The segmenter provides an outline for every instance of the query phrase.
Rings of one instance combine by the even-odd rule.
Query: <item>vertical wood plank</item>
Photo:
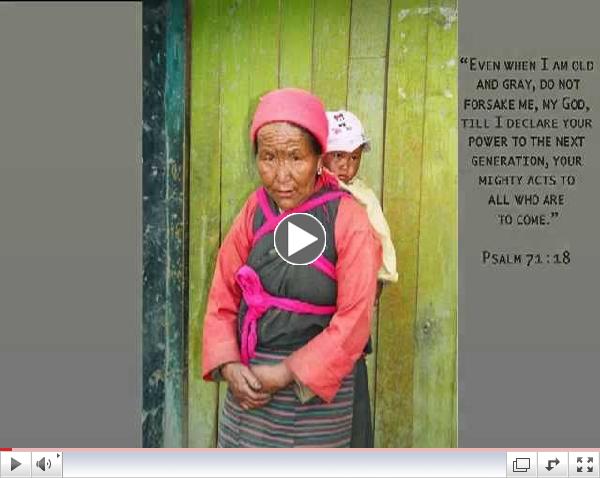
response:
[[[383,0],[375,2],[364,0],[352,0],[351,15],[350,50],[347,109],[359,117],[371,142],[371,152],[364,153],[359,175],[375,192],[380,201],[383,183],[383,153],[386,69],[389,15],[389,1]],[[375,415],[377,340],[378,333],[379,311],[375,309],[371,331],[373,351],[367,358],[367,364],[372,415],[374,424]]]
[[[427,71],[420,220],[418,287],[415,344],[414,394],[414,447],[450,447],[456,445],[456,426],[455,397],[456,377],[457,251],[457,92],[456,69],[457,53],[456,0],[430,0]]]
[[[219,38],[221,27],[218,3],[210,0],[197,0],[191,4],[191,85],[190,108],[190,176],[189,267],[188,404],[188,447],[212,447],[216,445],[216,416],[218,387],[214,384],[203,382],[201,377],[202,339],[202,329],[207,297],[214,269],[214,265],[220,239],[220,178],[221,172],[219,67],[220,63],[220,49]]]
[[[244,140],[249,142],[249,133],[252,117],[262,95],[278,87],[279,79],[280,35],[281,22],[280,11],[280,0],[251,0],[250,13],[250,50],[252,54],[252,60],[249,66],[249,102],[247,106],[247,125]],[[249,153],[248,162],[251,173],[249,178],[256,187],[259,181],[255,163],[255,159],[250,142]]]
[[[221,174],[221,237],[225,236],[229,229],[233,220],[240,210],[245,200],[255,186],[247,179],[254,174],[254,166],[249,162],[250,150],[248,135],[250,120],[249,106],[250,100],[249,74],[252,53],[252,63],[257,59],[250,49],[250,3],[246,0],[224,0],[220,2],[223,14],[223,22],[221,40],[221,144],[222,153]]]
[[[251,150],[248,137],[250,120],[249,105],[251,100],[249,79],[252,63],[256,58],[250,47],[251,31],[250,23],[251,5],[248,0],[222,0],[221,5],[223,26],[220,44],[221,50],[221,86],[220,90],[221,120],[221,240],[225,237],[235,217],[239,212],[248,196],[253,189],[256,178],[254,165],[250,161]],[[219,400],[218,415],[221,413],[227,388],[224,382],[219,386]]]
[[[347,108],[358,116],[371,140],[372,151],[364,155],[360,174],[376,192],[377,196],[381,199],[383,175],[383,153],[385,100],[386,64],[389,18],[389,1],[385,0],[370,2],[366,0],[352,0],[350,52]]]
[[[281,21],[279,87],[296,87],[311,90],[313,25],[314,21],[314,0],[282,0]]]
[[[279,65],[279,33],[280,29],[279,0],[238,0],[224,3],[224,16],[225,28],[230,34],[222,39],[221,76],[221,109],[222,155],[221,238],[226,235],[235,217],[250,194],[258,185],[259,181],[249,137],[249,132],[252,116],[261,95],[278,87]],[[221,411],[227,387],[224,383],[220,386],[219,397],[219,414]]]
[[[166,176],[165,113],[164,109],[166,10],[164,1],[154,0],[143,6],[143,53],[145,60],[143,66],[143,121],[142,143],[143,162],[142,169],[143,191],[143,394],[142,426],[144,447],[162,447],[164,438],[165,372],[165,354],[166,264],[167,260],[166,249],[167,238],[166,217]]]
[[[421,168],[423,141],[425,74],[427,48],[427,16],[420,13],[428,9],[428,0],[392,0],[391,11],[387,86],[383,199],[384,211],[394,211],[387,217],[396,248],[398,261],[399,283],[390,286],[381,298],[377,364],[375,442],[376,447],[409,447],[413,445],[412,435],[413,427],[413,337],[416,300]]]
[[[371,140],[371,151],[363,153],[359,175],[374,191],[381,202],[383,158],[384,91],[385,87],[385,58],[350,59],[348,102],[348,109],[357,115],[363,124],[367,135]],[[376,309],[371,329],[373,351],[367,358],[367,362],[371,408],[373,416],[375,412],[375,392],[378,319],[379,314]],[[385,19],[387,26],[387,15]]]
[[[385,58],[369,58],[367,59],[351,59],[348,96],[348,110],[356,114],[362,123],[367,135],[371,140],[371,151],[363,153],[359,176],[366,181],[380,199],[382,191],[383,179],[384,113],[385,109],[384,99],[385,81]]]
[[[387,55],[389,9],[390,0],[352,0],[351,30],[350,53],[351,58],[381,58]]]
[[[345,108],[347,100],[349,50],[351,0],[320,0],[315,2],[313,52],[312,91],[321,98],[328,110]]]
[[[250,10],[250,48],[252,59],[250,66],[249,76],[250,104],[248,110],[248,124],[246,135],[247,139],[251,119],[259,99],[265,93],[278,87],[279,80],[280,34],[281,25],[280,8],[280,0],[250,0],[251,5]]]
[[[167,11],[165,102],[166,160],[167,171],[166,194],[167,247],[166,296],[166,315],[165,320],[166,336],[164,447],[182,447],[185,443],[185,408],[184,403],[185,379],[184,375],[185,357],[185,322],[187,318],[185,262],[184,184],[185,115],[186,5],[184,0],[168,0]]]

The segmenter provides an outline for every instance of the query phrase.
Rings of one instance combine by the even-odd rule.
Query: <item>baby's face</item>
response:
[[[332,151],[325,154],[323,161],[324,166],[332,172],[339,179],[345,183],[350,182],[356,175],[360,167],[363,146],[362,145],[350,153],[342,151]]]

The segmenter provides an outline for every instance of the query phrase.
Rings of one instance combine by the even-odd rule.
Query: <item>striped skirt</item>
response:
[[[298,400],[292,385],[274,394],[270,402],[263,407],[251,410],[243,410],[238,404],[230,390],[228,390],[219,422],[218,437],[218,447],[224,448],[330,447],[350,447],[352,431],[354,384],[354,374],[350,373],[343,381],[341,387],[333,401],[329,404],[316,397],[303,404]],[[277,363],[284,358],[284,354],[270,352],[266,353],[257,351],[256,356],[252,361],[252,365]]]

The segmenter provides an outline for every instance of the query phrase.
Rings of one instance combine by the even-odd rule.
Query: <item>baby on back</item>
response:
[[[363,152],[370,151],[370,143],[359,120],[352,112],[341,110],[327,112],[329,128],[327,151],[323,159],[324,166],[340,180],[340,187],[348,191],[365,207],[370,221],[381,240],[383,252],[383,264],[377,276],[381,286],[387,282],[396,282],[398,278],[396,267],[396,255],[389,227],[376,194],[366,183],[357,177],[360,168]]]

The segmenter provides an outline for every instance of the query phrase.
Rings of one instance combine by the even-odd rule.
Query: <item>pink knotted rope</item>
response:
[[[245,365],[249,365],[250,359],[254,357],[258,341],[257,323],[267,310],[273,307],[300,314],[327,315],[335,313],[337,306],[325,306],[312,304],[293,299],[272,296],[263,288],[258,275],[250,266],[244,265],[237,271],[236,280],[242,291],[243,297],[247,305],[247,310],[242,323],[241,346],[241,360]]]

